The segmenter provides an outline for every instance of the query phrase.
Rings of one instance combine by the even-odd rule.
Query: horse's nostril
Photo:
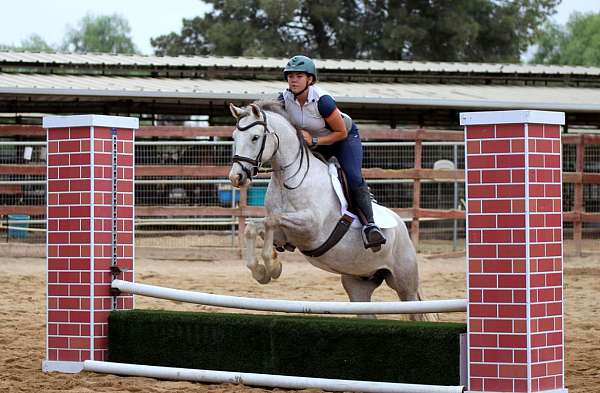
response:
[[[242,181],[242,174],[238,174],[237,178],[238,182],[238,183]]]

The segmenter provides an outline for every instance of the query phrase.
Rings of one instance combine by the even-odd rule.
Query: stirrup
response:
[[[381,230],[377,225],[373,224],[369,224],[364,226],[362,231],[362,235],[364,246],[367,249],[371,248],[373,252],[377,252],[381,250],[381,246],[386,243],[387,240]]]

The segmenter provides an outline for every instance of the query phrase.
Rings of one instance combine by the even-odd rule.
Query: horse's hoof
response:
[[[281,263],[277,263],[272,266],[271,273],[270,275],[272,279],[275,279],[279,278],[282,272],[282,265]]]
[[[258,283],[263,284],[267,284],[271,281],[271,277],[267,272],[265,266],[261,265],[257,265],[255,269],[251,272],[253,277]]]

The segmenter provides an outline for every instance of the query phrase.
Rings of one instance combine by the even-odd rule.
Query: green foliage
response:
[[[459,336],[466,331],[466,324],[435,323],[347,318],[212,313],[176,312],[151,310],[113,311],[109,318],[109,361],[175,367],[286,375],[395,382],[455,385],[459,384]]]
[[[319,58],[347,58],[450,61],[518,62],[521,54],[532,42],[542,24],[561,0],[462,0],[442,1],[406,0],[332,0],[325,2],[314,0],[204,0],[213,7],[206,15],[184,20],[181,32],[160,36],[150,41],[158,55],[199,54],[246,56],[251,55],[289,57],[300,53]]]
[[[62,49],[67,51],[79,53],[93,52],[104,53],[117,53],[130,54],[137,53],[131,37],[131,30],[128,21],[123,17],[116,14],[112,15],[104,15],[96,16],[89,14],[82,18],[77,28],[70,28],[67,33],[64,41]]]
[[[570,65],[600,66],[600,13],[575,13],[571,15],[565,28],[555,24],[545,24],[543,31],[536,43],[538,46],[531,63]]]
[[[29,37],[21,42],[21,44],[16,46],[10,45],[4,45],[0,44],[0,50],[3,51],[28,52],[53,52],[56,50],[51,46],[40,36],[36,34],[34,34]]]

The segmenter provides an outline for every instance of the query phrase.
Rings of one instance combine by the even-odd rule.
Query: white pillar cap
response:
[[[71,116],[45,116],[43,119],[43,128],[55,128],[78,127],[92,126],[103,127],[109,127],[129,129],[139,129],[139,119],[132,117],[113,116],[101,115],[73,115]]]
[[[466,112],[460,113],[460,125],[475,125],[498,124],[520,124],[531,123],[561,125],[565,124],[565,112],[529,110],[512,110],[510,111],[496,111],[474,112]]]

